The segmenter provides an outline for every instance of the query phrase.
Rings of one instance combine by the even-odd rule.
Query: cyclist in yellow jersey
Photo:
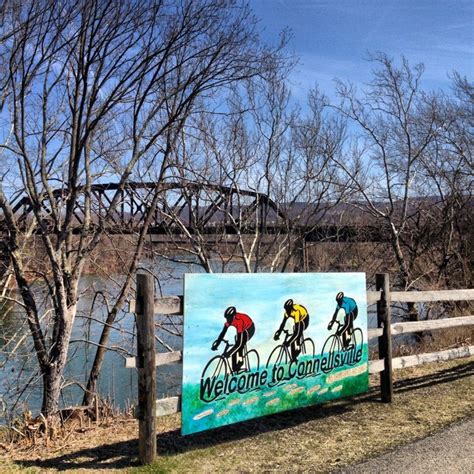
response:
[[[309,315],[307,309],[302,305],[294,303],[292,299],[288,299],[284,305],[285,312],[284,313],[282,322],[279,328],[275,333],[274,340],[278,340],[284,328],[288,318],[292,318],[294,321],[294,330],[291,336],[285,340],[283,344],[291,348],[291,353],[292,361],[296,361],[297,358],[301,351],[301,347],[304,340],[304,330],[306,330],[309,324]]]

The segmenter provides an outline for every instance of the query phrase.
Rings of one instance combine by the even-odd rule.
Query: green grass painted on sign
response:
[[[335,399],[360,394],[368,390],[369,383],[367,357],[369,349],[365,343],[361,363],[353,366],[346,365],[333,370],[327,374],[314,375],[303,378],[292,378],[275,385],[270,384],[251,390],[244,394],[236,393],[225,395],[209,403],[203,402],[200,398],[200,384],[184,384],[183,389],[182,411],[186,414],[182,420],[182,434],[189,434],[205,430],[283,411],[311,405],[324,403]],[[266,369],[271,373],[272,367]]]

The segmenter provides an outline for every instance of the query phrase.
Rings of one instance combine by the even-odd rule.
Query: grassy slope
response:
[[[339,468],[376,455],[397,446],[425,436],[455,421],[471,415],[474,407],[474,358],[440,364],[396,371],[397,378],[404,378],[396,383],[395,400],[391,405],[379,403],[377,390],[350,401],[345,400],[270,416],[183,438],[178,433],[179,417],[173,416],[158,420],[161,433],[158,437],[159,460],[152,466],[136,468],[136,423],[129,421],[102,427],[86,434],[74,434],[69,446],[52,448],[47,453],[42,450],[30,453],[20,451],[10,454],[8,464],[5,457],[3,473],[14,467],[30,468],[32,472],[71,468],[92,470],[109,469],[125,472],[225,472],[299,469],[322,472]]]

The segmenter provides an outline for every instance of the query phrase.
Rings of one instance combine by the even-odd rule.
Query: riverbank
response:
[[[373,283],[375,273],[383,271],[397,273],[396,261],[389,257],[390,251],[387,243],[361,242],[313,242],[305,248],[304,261],[300,261],[302,255],[296,253],[286,271],[294,266],[307,272],[352,271],[356,270],[367,274],[369,281]],[[103,236],[84,264],[82,275],[107,278],[111,276],[122,275],[132,262],[137,246],[137,235],[112,235]],[[194,254],[193,248],[188,239],[184,238],[174,241],[169,236],[151,238],[146,241],[141,260],[158,260],[162,264],[169,260],[195,262],[197,269],[200,265]],[[210,236],[207,245],[213,249],[211,261],[215,272],[229,272],[229,267],[234,271],[245,271],[243,256],[236,240],[232,236],[222,239],[217,236]],[[26,276],[30,283],[41,279],[41,275],[50,275],[50,267],[47,252],[40,237],[34,235],[21,243],[21,250],[25,257]],[[275,257],[276,248],[272,253],[264,246],[264,257],[259,263],[260,272],[268,267]],[[0,245],[0,279],[9,268],[9,258]],[[243,235],[242,238],[247,248],[251,245],[254,237],[250,235]],[[9,284],[9,288],[16,288],[13,279]],[[268,246],[275,244],[273,236]],[[256,261],[251,259],[252,265]]]
[[[158,451],[160,457],[152,467],[137,467],[137,425],[135,420],[128,418],[113,419],[98,426],[76,427],[69,435],[45,447],[5,447],[0,454],[1,472],[54,472],[67,469],[75,470],[115,472],[226,472],[297,469],[326,472],[343,468],[434,433],[455,422],[471,416],[474,406],[474,358],[395,371],[395,401],[389,405],[380,403],[375,376],[372,380],[373,389],[368,394],[352,399],[279,414],[184,438],[179,435],[179,415],[159,419]]]

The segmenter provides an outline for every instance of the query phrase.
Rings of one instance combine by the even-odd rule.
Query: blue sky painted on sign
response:
[[[362,84],[370,79],[371,65],[365,60],[367,53],[381,51],[396,58],[405,55],[412,64],[423,62],[426,66],[424,81],[428,88],[449,87],[448,73],[456,70],[472,79],[474,68],[474,2],[470,0],[251,0],[250,4],[259,19],[265,40],[273,42],[283,28],[291,29],[293,36],[288,47],[300,58],[300,62],[292,76],[292,89],[296,98],[304,99],[309,88],[318,83],[326,94],[332,95],[334,77],[352,81],[357,84]]]
[[[220,346],[218,352],[213,352],[210,348],[222,329],[224,322],[224,311],[229,306],[236,306],[238,311],[248,314],[254,321],[256,328],[255,334],[248,346],[249,349],[257,349],[261,358],[261,365],[265,363],[272,349],[279,343],[273,340],[274,333],[278,328],[282,319],[284,302],[290,298],[306,307],[310,315],[310,324],[305,334],[314,340],[316,347],[316,353],[320,352],[324,342],[329,335],[327,327],[336,307],[335,296],[339,290],[357,300],[360,312],[355,325],[363,330],[366,341],[366,282],[364,273],[319,273],[297,274],[262,274],[186,274],[185,279],[184,357],[183,377],[186,384],[199,382],[203,368],[209,359],[224,350],[224,343]],[[227,337],[231,342],[230,334],[228,330]]]

